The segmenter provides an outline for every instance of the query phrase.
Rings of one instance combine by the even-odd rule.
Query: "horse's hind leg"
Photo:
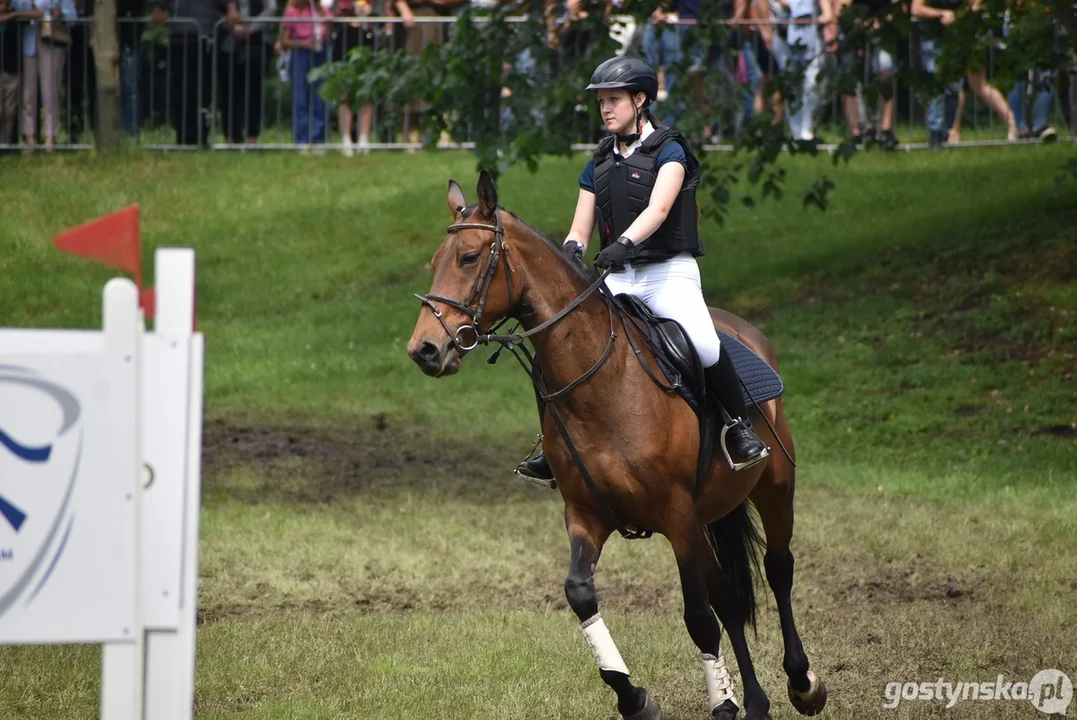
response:
[[[662,716],[659,708],[643,687],[636,687],[629,681],[629,672],[599,612],[593,577],[603,544],[610,534],[610,530],[584,512],[566,507],[566,523],[570,541],[571,556],[569,572],[565,582],[565,592],[568,603],[581,622],[581,630],[592,650],[602,679],[617,695],[617,709],[625,720],[659,720]]]
[[[755,611],[754,580],[753,568],[757,551],[761,542],[746,501],[725,516],[707,526],[706,531],[711,544],[706,556],[707,582],[710,604],[726,629],[740,670],[744,691],[745,719],[769,718],[770,701],[757,678],[746,639],[745,628],[750,620],[754,627]],[[735,709],[727,703],[713,711],[713,718],[735,718]]]
[[[689,635],[700,651],[707,683],[708,701],[713,717],[728,720],[736,716],[737,708],[728,674],[720,657],[721,627],[711,607],[708,587],[712,566],[717,567],[702,528],[693,517],[691,521],[676,524],[682,532],[667,535],[677,560],[682,588],[684,607],[684,622]]]
[[[803,715],[817,715],[827,702],[827,691],[822,681],[809,667],[809,662],[795,624],[791,600],[794,569],[794,557],[790,550],[794,516],[793,503],[795,478],[794,469],[785,456],[774,455],[771,463],[765,470],[752,494],[752,499],[758,510],[766,536],[767,548],[764,559],[765,575],[777,603],[784,648],[783,668],[788,677],[788,692],[791,703]],[[785,441],[787,446],[792,446],[786,434]]]

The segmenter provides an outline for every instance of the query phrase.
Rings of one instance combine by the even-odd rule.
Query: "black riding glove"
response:
[[[584,247],[582,243],[574,240],[566,240],[563,244],[562,249],[562,253],[568,260],[578,259],[582,259],[584,252]]]
[[[602,250],[596,258],[594,264],[596,268],[604,269],[608,268],[618,271],[624,269],[624,263],[634,245],[634,244],[628,237],[621,236],[618,240]]]

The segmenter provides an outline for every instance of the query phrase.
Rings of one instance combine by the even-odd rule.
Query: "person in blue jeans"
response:
[[[682,62],[686,54],[691,62],[689,72],[698,73],[708,69],[720,71],[721,48],[708,48],[697,42],[689,44],[691,29],[701,21],[701,0],[671,0],[672,11],[664,9],[665,2],[655,10],[644,27],[641,47],[645,61],[652,67],[664,66],[664,85],[654,106],[656,114],[660,105],[666,105],[669,94],[679,79],[676,66]],[[661,121],[668,126],[674,125],[685,110],[683,101],[674,103],[663,109]],[[732,3],[723,3],[719,15],[724,18],[732,16]]]
[[[921,61],[924,71],[935,76],[945,27],[951,25],[956,19],[955,11],[961,4],[960,0],[913,0],[911,10],[912,17],[920,23],[921,31]],[[942,94],[929,98],[926,108],[926,122],[929,133],[929,146],[933,149],[937,149],[946,143],[957,111],[958,99],[961,88],[961,78],[945,83]]]
[[[120,83],[122,124],[125,131],[130,137],[137,137],[143,116],[144,102],[140,99],[141,89],[143,56],[141,46],[140,34],[143,29],[140,19],[145,15],[144,4],[141,0],[117,0],[116,6],[117,20],[117,30],[120,53]]]
[[[1057,132],[1049,123],[1050,114],[1054,104],[1056,73],[1051,69],[1044,70],[1029,70],[1010,90],[1007,100],[1015,119],[1019,138],[1038,138],[1046,142],[1057,140]],[[1008,11],[1003,22],[1003,36],[1012,42],[1012,20]],[[1031,96],[1032,124],[1030,128],[1026,121],[1026,103]],[[1058,25],[1053,25],[1053,50],[1058,52]]]
[[[1051,71],[1042,72],[1030,71],[1027,77],[1015,83],[1008,96],[1008,102],[1016,120],[1019,138],[1037,138],[1049,142],[1057,139],[1057,130],[1048,123],[1053,105],[1055,93],[1054,87],[1055,73]],[[1039,86],[1032,100],[1032,121],[1031,129],[1027,124],[1025,114],[1025,99]]]
[[[329,17],[316,0],[290,0],[284,14],[287,19],[282,26],[280,44],[283,49],[290,50],[290,78],[292,90],[292,127],[293,143],[300,145],[321,144],[327,142],[329,103],[319,93],[323,80],[311,81],[308,76],[312,69],[325,65],[329,60],[329,41],[330,23],[316,21],[314,16]]]
[[[825,56],[820,27],[833,21],[834,16],[830,0],[819,0],[817,13],[815,0],[788,0],[789,17],[794,21],[786,30],[786,43],[788,47],[787,67],[793,70],[800,79],[789,100],[788,121],[792,137],[796,140],[812,141],[815,136],[815,115],[820,102],[819,76],[822,71]]]
[[[663,96],[667,95],[675,85],[677,79],[675,66],[683,60],[684,52],[684,37],[688,29],[687,24],[676,24],[680,20],[698,20],[699,0],[681,0],[675,3],[676,10],[667,13],[660,5],[652,14],[643,31],[642,46],[643,55],[649,65],[656,68],[664,66],[665,84]],[[674,125],[684,109],[681,103],[674,103],[671,107],[663,109],[662,122],[668,125]],[[665,96],[661,101],[665,105]],[[659,111],[656,103],[655,112]]]

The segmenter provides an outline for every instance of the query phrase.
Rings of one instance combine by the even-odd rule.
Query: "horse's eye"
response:
[[[479,259],[481,252],[473,252],[465,255],[461,258],[460,263],[462,267],[475,263]]]

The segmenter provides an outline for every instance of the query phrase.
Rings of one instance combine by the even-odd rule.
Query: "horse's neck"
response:
[[[610,340],[610,311],[596,290],[577,307],[546,329],[532,336],[536,357],[549,391],[557,391],[583,375],[599,360]],[[528,311],[519,321],[529,331],[555,317],[587,290],[588,284],[569,267],[557,251],[537,242],[528,244],[531,255],[527,259],[527,278],[522,300]]]

